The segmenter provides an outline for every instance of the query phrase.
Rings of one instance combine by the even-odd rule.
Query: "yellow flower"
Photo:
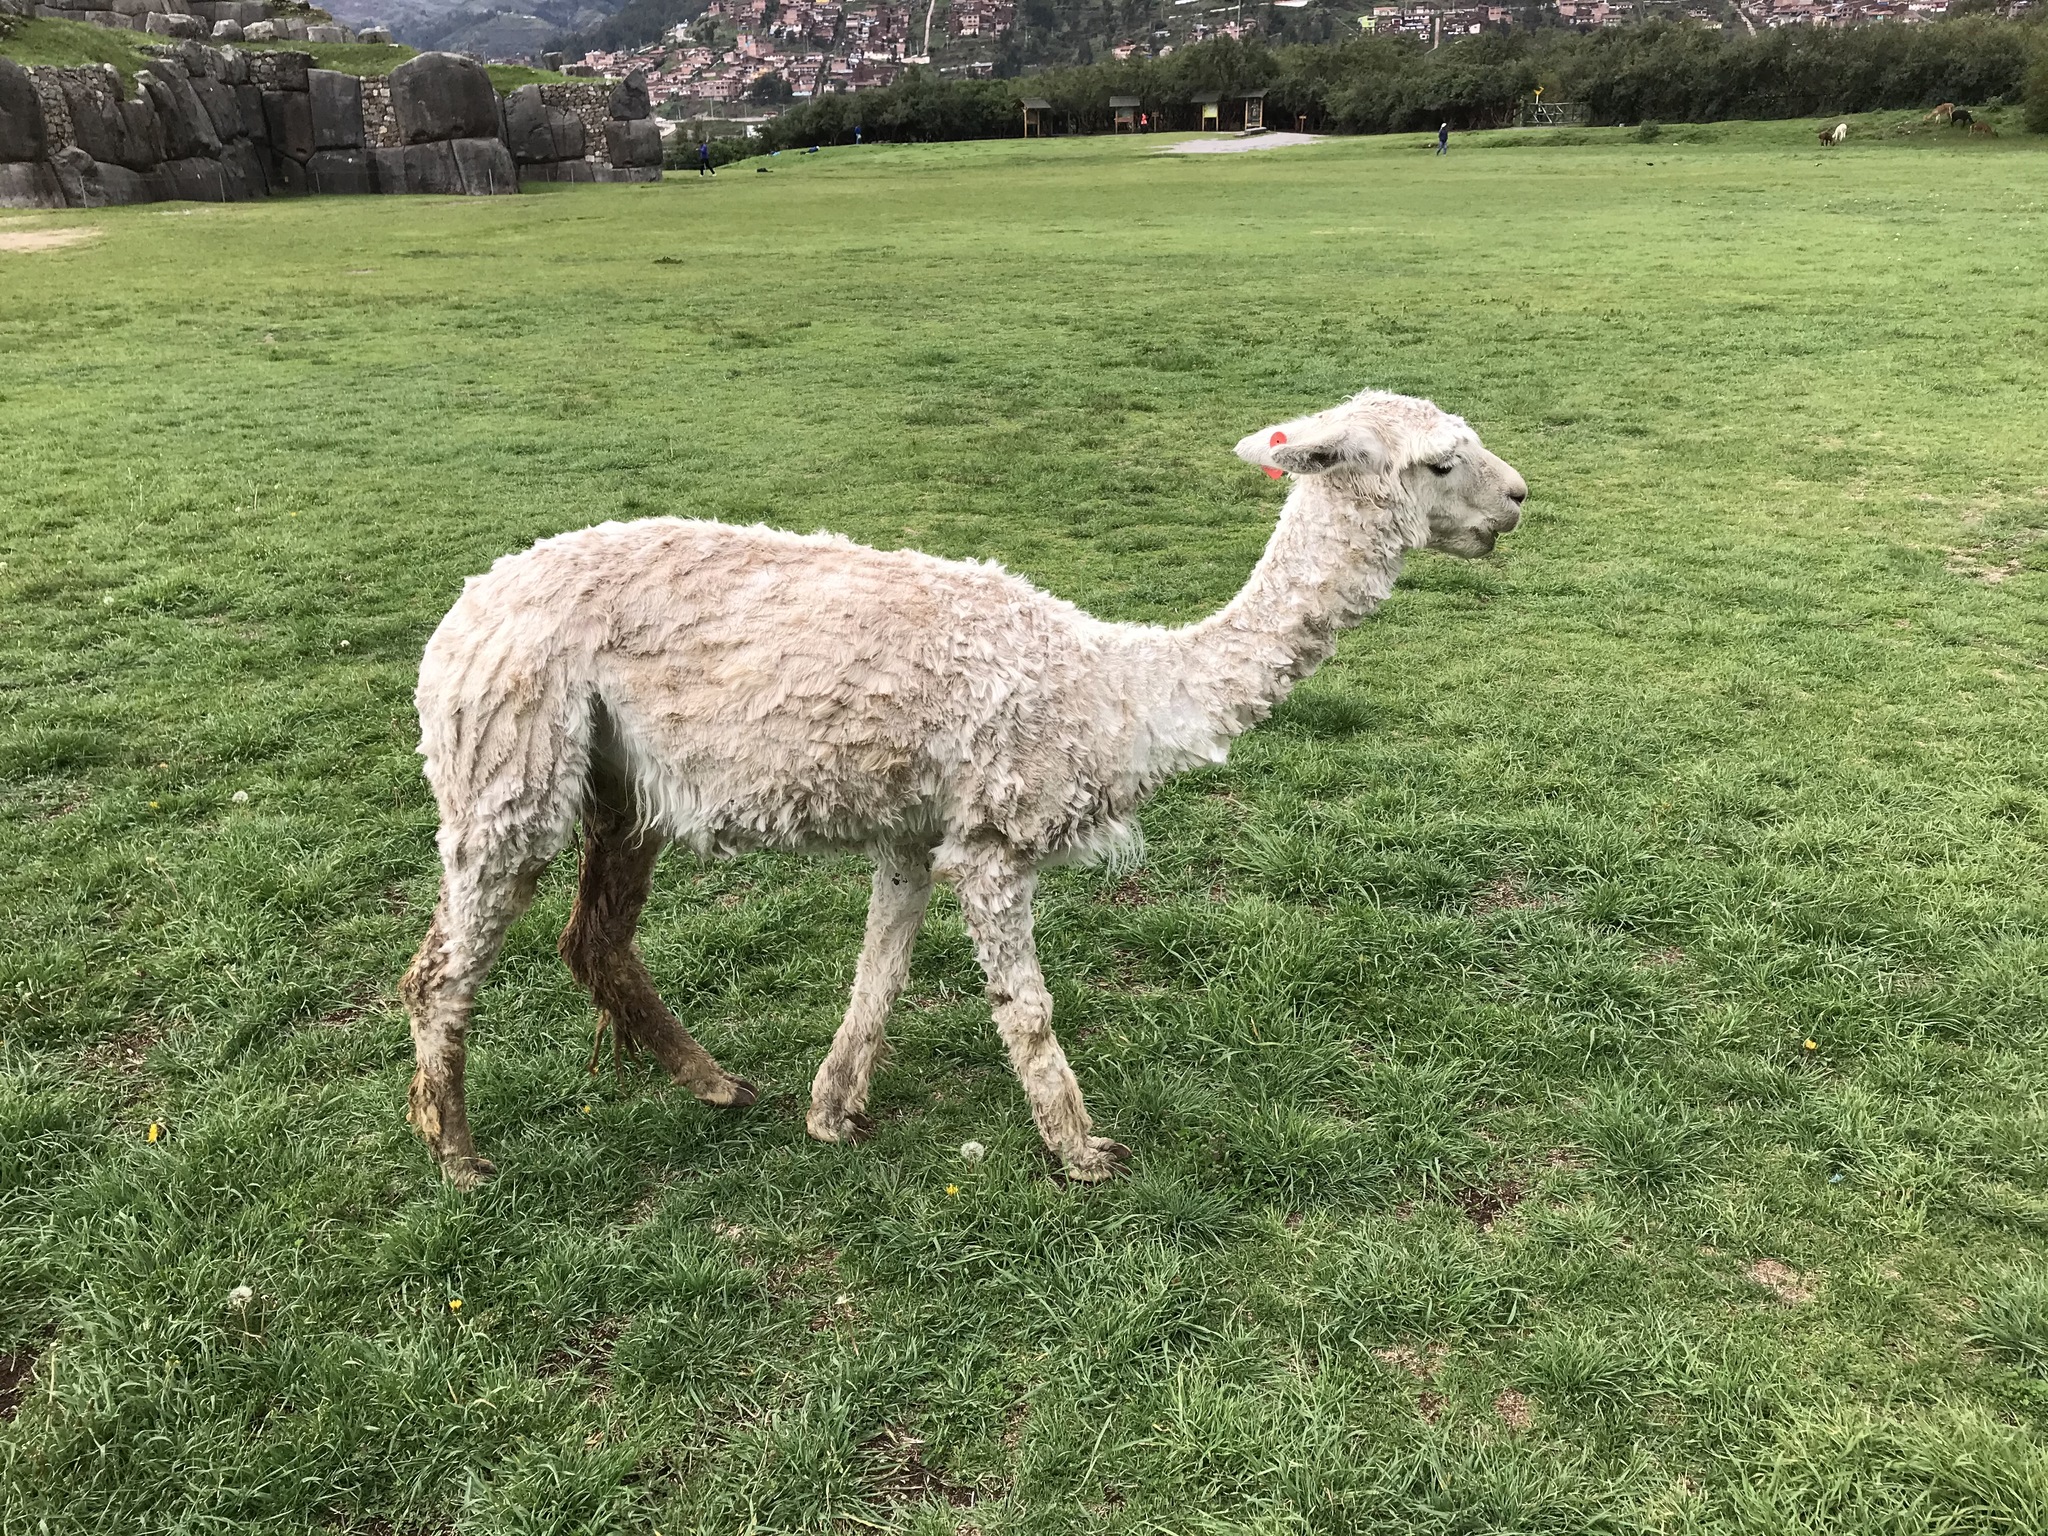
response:
[[[1813,1039],[1809,1038],[1803,1042],[1804,1048],[1809,1051],[1818,1050],[1817,1044]]]
[[[162,1138],[165,1129],[160,1123],[152,1121],[147,1130],[146,1139],[148,1143],[155,1144]]]
[[[945,1187],[945,1194],[950,1197],[957,1197],[960,1192],[959,1186],[955,1184],[950,1184]]]
[[[449,1298],[448,1304],[448,1309],[452,1312],[459,1312],[463,1305],[463,1300],[459,1297]]]
[[[591,1114],[591,1109],[590,1105],[586,1103],[581,1106],[581,1113],[587,1115]]]
[[[160,801],[152,800],[148,803],[152,810],[160,808]]]

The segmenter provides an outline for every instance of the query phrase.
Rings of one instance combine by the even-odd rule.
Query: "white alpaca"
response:
[[[443,885],[431,927],[403,986],[417,1052],[410,1116],[451,1179],[469,1185],[493,1170],[473,1148],[463,1090],[465,1029],[475,993],[543,868],[584,824],[580,890],[560,951],[600,1009],[598,1032],[654,1052],[674,1078],[710,1105],[748,1105],[757,1091],[723,1071],[656,996],[632,940],[659,850],[673,840],[708,856],[758,848],[868,852],[877,867],[850,1007],[814,1082],[806,1129],[821,1141],[852,1141],[863,1130],[870,1075],[935,880],[953,884],[986,979],[995,1021],[1044,1139],[1073,1179],[1108,1178],[1129,1151],[1092,1131],[1079,1087],[1056,1038],[1033,939],[1031,902],[1041,866],[1096,859],[1136,840],[1138,807],[1171,774],[1226,758],[1229,745],[1332,653],[1338,635],[1386,599],[1410,548],[1479,556],[1518,521],[1526,483],[1460,420],[1425,401],[1369,391],[1335,408],[1245,437],[1235,451],[1250,464],[1296,477],[1275,532],[1245,588],[1219,614],[1182,628],[1102,622],[992,565],[869,549],[839,538],[662,518],[552,537],[474,577],[427,645],[417,695],[426,772],[438,799]]]

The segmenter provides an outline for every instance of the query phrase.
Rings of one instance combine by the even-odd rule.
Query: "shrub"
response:
[[[1639,124],[1634,137],[1640,142],[1648,143],[1653,142],[1659,138],[1662,132],[1661,124],[1654,120],[1645,120]]]
[[[2024,87],[2024,114],[2026,126],[2030,132],[2048,134],[2048,52],[2044,52],[2032,65],[2026,73]]]

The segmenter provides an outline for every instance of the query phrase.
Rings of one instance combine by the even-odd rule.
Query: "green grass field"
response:
[[[6,217],[0,234],[86,226],[85,244],[0,257],[0,1530],[25,1532],[1747,1532],[2036,1533],[2048,1516],[2048,737],[2048,428],[2043,141],[1860,134],[1830,153],[1789,122],[1644,143],[1364,140],[1263,155],[1159,158],[1130,140],[828,151],[643,187],[568,188],[503,200],[341,199]],[[1228,454],[1239,435],[1371,384],[1425,394],[1464,414],[1533,486],[1528,519],[1484,564],[1417,556],[1398,596],[1222,768],[1177,782],[1147,812],[1147,868],[1049,877],[1039,927],[1060,1029],[1103,1129],[1136,1149],[1131,1177],[1094,1190],[1055,1184],[993,1032],[956,909],[934,906],[861,1149],[809,1143],[801,1105],[850,983],[867,883],[857,862],[667,860],[642,945],[677,1010],[764,1103],[716,1114],[646,1075],[584,1077],[592,1015],[552,951],[574,875],[558,864],[479,1005],[471,1111],[502,1176],[473,1196],[442,1188],[402,1116],[411,1051],[393,988],[425,924],[435,873],[409,693],[422,643],[467,576],[540,535],[609,518],[679,511],[997,559],[1109,617],[1184,620],[1225,601],[1258,556],[1281,492]]]

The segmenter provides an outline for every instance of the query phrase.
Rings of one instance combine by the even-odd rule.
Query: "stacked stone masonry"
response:
[[[421,54],[397,67],[386,81],[315,68],[309,55],[285,50],[245,52],[189,40],[157,49],[127,97],[112,66],[30,69],[0,57],[0,207],[91,207],[170,200],[239,201],[275,195],[397,193],[489,195],[516,192],[521,181],[651,181],[660,179],[661,138],[646,108],[645,81],[528,86],[500,99],[481,65],[459,54]]]

